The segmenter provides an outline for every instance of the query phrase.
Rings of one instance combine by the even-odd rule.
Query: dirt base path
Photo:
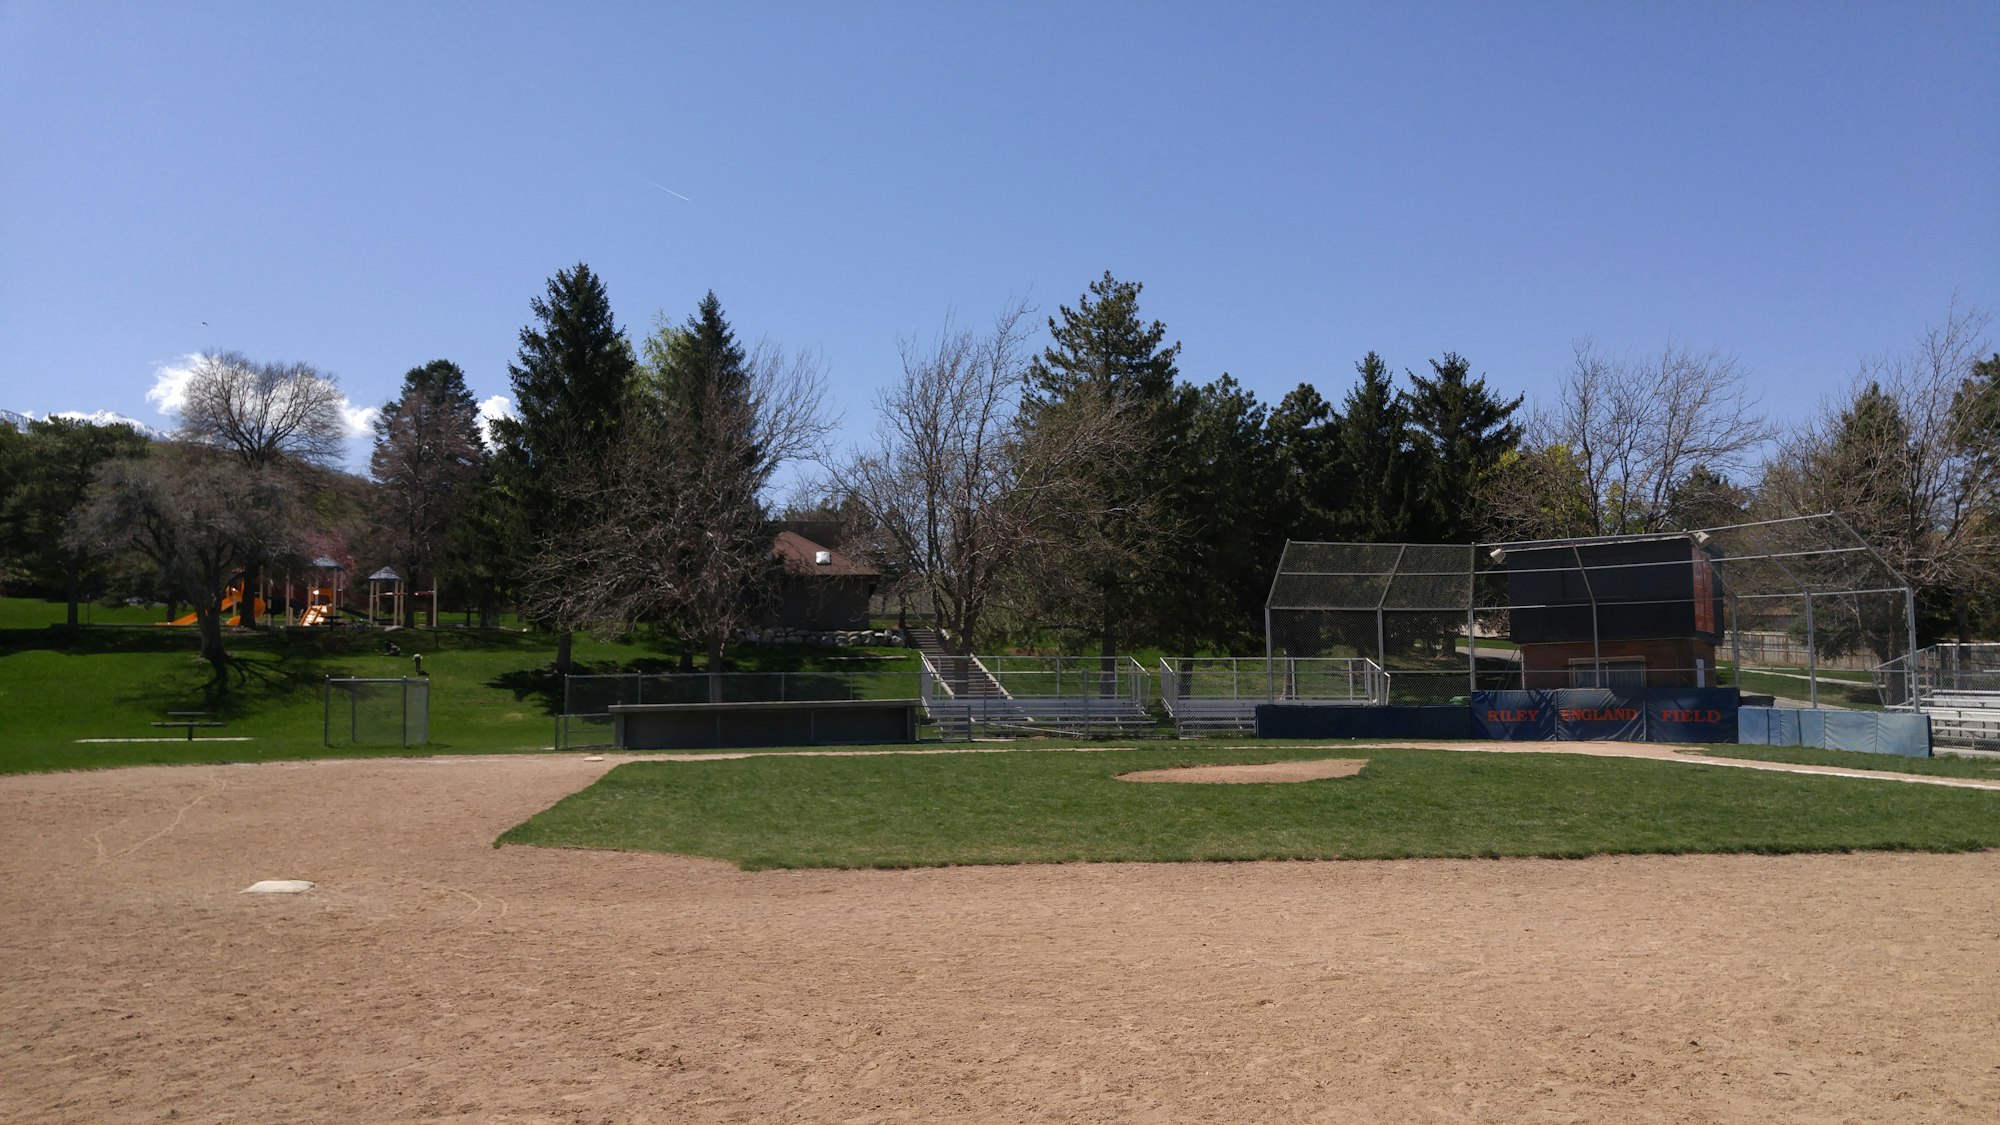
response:
[[[491,847],[494,836],[615,764],[554,756],[138,769],[0,779],[0,1121],[677,1121],[1964,1121],[2000,1119],[2000,854],[1074,866],[745,874],[718,863],[661,856]],[[259,878],[310,878],[320,886],[299,897],[238,894]]]

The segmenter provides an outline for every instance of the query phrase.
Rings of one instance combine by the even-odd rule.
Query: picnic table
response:
[[[184,728],[186,732],[186,739],[192,742],[196,727],[209,728],[225,727],[226,723],[209,718],[211,713],[194,711],[169,711],[167,720],[152,721],[150,725],[157,728]]]

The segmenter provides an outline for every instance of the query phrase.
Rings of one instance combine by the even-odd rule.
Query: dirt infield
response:
[[[1396,1121],[1963,1121],[2000,1119],[2000,854],[1071,866],[745,874],[709,860],[489,846],[498,833],[617,764],[551,756],[138,769],[0,779],[0,1121]],[[237,893],[264,877],[315,880],[302,896]]]

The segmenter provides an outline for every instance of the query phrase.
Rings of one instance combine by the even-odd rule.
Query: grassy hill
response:
[[[511,629],[298,630],[230,633],[231,662],[220,681],[198,656],[193,628],[155,625],[158,609],[93,607],[91,626],[68,631],[62,603],[0,597],[0,772],[201,761],[249,761],[324,756],[408,753],[397,746],[326,749],[322,743],[324,679],[329,676],[392,677],[410,675],[419,653],[431,685],[430,743],[420,753],[517,752],[551,746],[559,684],[549,669],[556,644],[549,634]],[[831,650],[793,646],[745,646],[731,653],[730,668],[739,671],[805,671],[834,667],[857,653],[873,653],[875,667],[896,670],[915,659],[906,650]],[[622,643],[578,636],[573,653],[582,671],[671,671],[679,656],[640,639]],[[78,743],[79,738],[156,738],[174,733],[149,726],[172,711],[207,711],[228,725],[212,734],[250,738],[247,742]],[[385,655],[392,638],[402,655]]]

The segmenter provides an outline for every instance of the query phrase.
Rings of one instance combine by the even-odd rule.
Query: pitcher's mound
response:
[[[1123,781],[1217,784],[1272,783],[1301,782],[1357,775],[1368,763],[1367,759],[1324,759],[1257,764],[1202,766],[1142,771],[1117,775]]]

